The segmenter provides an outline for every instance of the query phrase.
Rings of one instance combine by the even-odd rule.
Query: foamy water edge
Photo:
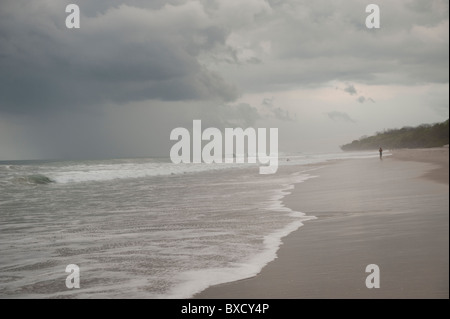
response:
[[[174,287],[166,294],[159,297],[161,299],[185,299],[190,298],[212,286],[241,280],[253,277],[259,274],[263,268],[278,257],[277,252],[283,243],[282,239],[303,226],[305,221],[317,219],[315,216],[308,216],[304,213],[292,210],[283,204],[283,199],[287,196],[291,194],[296,184],[302,183],[310,179],[320,177],[307,174],[301,174],[310,171],[320,169],[320,167],[301,172],[293,173],[295,180],[279,190],[271,199],[271,204],[267,209],[273,211],[288,213],[288,215],[299,219],[290,223],[283,228],[265,236],[264,239],[264,251],[253,256],[246,261],[241,263],[236,263],[233,267],[213,268],[184,272],[179,274],[178,278],[182,283]]]

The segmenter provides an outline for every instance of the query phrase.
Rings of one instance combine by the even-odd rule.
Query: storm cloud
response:
[[[218,24],[205,12],[205,8],[198,2],[189,2],[176,6],[167,5],[155,10],[130,6],[126,4],[111,6],[95,16],[83,16],[81,29],[66,29],[64,22],[64,4],[57,1],[45,1],[32,5],[24,5],[23,1],[8,1],[2,4],[0,20],[1,55],[0,66],[1,70],[0,83],[2,90],[0,97],[0,111],[17,112],[31,112],[58,108],[86,106],[108,103],[119,103],[152,99],[176,101],[215,99],[228,102],[237,98],[237,88],[223,79],[220,75],[201,65],[197,58],[200,53],[205,52],[224,42],[227,36],[227,30]]]
[[[366,29],[366,4],[356,0],[341,1],[251,0],[119,0],[77,1],[81,11],[81,29],[67,29],[65,25],[67,0],[2,0],[0,4],[0,158],[145,156],[166,154],[169,129],[179,126],[189,126],[193,119],[202,119],[205,125],[221,127],[232,126],[280,127],[280,146],[300,150],[315,144],[313,136],[319,135],[320,145],[341,145],[356,136],[366,135],[386,127],[395,127],[445,120],[448,116],[448,55],[449,3],[444,0],[425,0],[377,1],[382,13],[380,29]]]

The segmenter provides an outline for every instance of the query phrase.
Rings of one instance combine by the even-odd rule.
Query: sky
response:
[[[200,119],[204,127],[278,128],[280,152],[333,152],[354,139],[386,129],[445,121],[449,116],[449,4],[447,0],[370,0],[312,1],[290,0],[131,0],[127,1],[111,0],[0,0],[0,160],[27,159],[78,159],[168,156],[174,142],[170,140],[170,132],[177,127],[192,129],[192,120]],[[380,8],[380,29],[368,29],[365,24],[366,6],[375,2]],[[79,29],[67,29],[65,7],[71,3],[77,4],[81,12]]]

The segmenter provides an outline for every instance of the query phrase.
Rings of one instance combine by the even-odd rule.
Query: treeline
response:
[[[385,149],[406,148],[421,148],[440,147],[449,144],[449,120],[445,121],[445,122],[432,125],[428,124],[421,125],[417,127],[406,127],[399,129],[393,129],[380,132],[373,136],[360,138],[359,140],[355,140],[351,143],[341,146],[341,149],[345,151],[350,151],[365,150],[378,149],[380,146]]]

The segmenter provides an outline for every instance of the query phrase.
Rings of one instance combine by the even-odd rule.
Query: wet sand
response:
[[[444,148],[416,149],[406,149],[396,150],[392,151],[394,159],[408,161],[414,161],[418,162],[431,163],[436,165],[436,167],[426,172],[423,177],[431,179],[444,184],[449,184],[449,148],[448,147]]]
[[[285,198],[285,206],[318,217],[283,239],[283,244],[278,252],[278,258],[266,266],[256,277],[211,287],[194,297],[199,298],[266,298],[270,299],[317,298],[449,298],[449,222],[448,149],[428,150],[398,150],[384,160],[372,159],[339,161],[328,165],[316,172],[319,177],[297,185],[293,193]],[[380,269],[380,289],[367,289],[365,282],[368,275],[365,271],[368,264],[377,264]]]

